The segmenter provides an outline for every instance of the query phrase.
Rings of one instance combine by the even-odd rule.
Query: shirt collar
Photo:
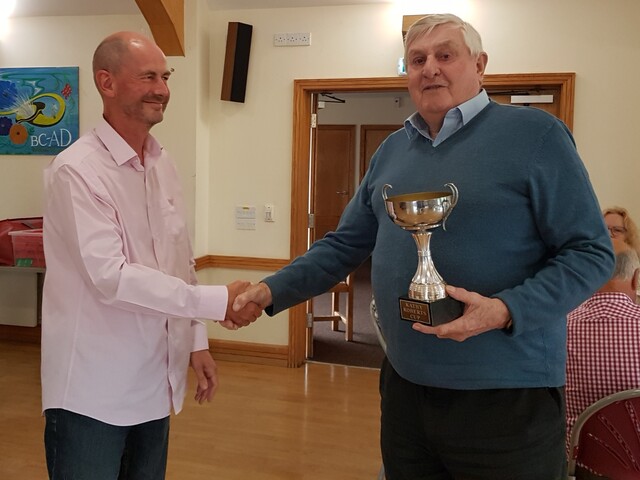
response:
[[[144,170],[139,158],[133,149],[117,132],[103,117],[94,129],[94,133],[105,146],[113,158],[115,163],[119,166],[131,161],[132,166],[138,170]],[[157,158],[160,155],[162,147],[152,135],[148,135],[144,147],[145,157]]]
[[[465,125],[490,103],[488,95],[483,88],[476,96],[457,106],[448,111],[445,117],[442,128],[435,139],[432,139],[429,134],[429,130],[424,120],[418,112],[413,113],[404,123],[405,129],[409,138],[413,138],[418,134],[428,139],[433,141],[433,146],[437,146],[456,132]]]
[[[584,303],[587,304],[591,303],[612,302],[626,303],[636,305],[634,301],[626,294],[621,292],[596,292]]]

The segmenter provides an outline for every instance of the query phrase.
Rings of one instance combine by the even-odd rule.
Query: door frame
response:
[[[405,76],[395,77],[350,78],[332,79],[302,79],[294,80],[293,104],[293,128],[292,149],[290,258],[293,259],[307,252],[307,238],[308,222],[307,207],[309,195],[309,154],[311,146],[312,95],[324,92],[407,92],[407,80]],[[559,118],[572,130],[573,124],[575,73],[530,73],[528,74],[489,74],[484,76],[483,86],[487,91],[508,89],[519,90],[525,89],[530,90],[555,88],[559,89]],[[289,309],[288,366],[293,367],[301,366],[305,362],[306,340],[306,306],[304,302]]]

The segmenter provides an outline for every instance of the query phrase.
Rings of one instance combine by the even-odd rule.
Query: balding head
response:
[[[160,50],[152,39],[146,36],[135,32],[125,31],[121,31],[110,35],[103,40],[95,50],[92,63],[94,79],[97,72],[101,70],[105,70],[113,74],[118,73],[122,64],[126,62],[130,57],[132,49],[145,46],[154,49]]]

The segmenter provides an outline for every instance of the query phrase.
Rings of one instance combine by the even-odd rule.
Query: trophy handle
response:
[[[451,212],[456,205],[458,200],[458,190],[454,183],[448,183],[444,185],[451,190],[452,194],[452,199],[450,203],[450,207],[445,212],[443,217],[442,226],[443,230],[446,231],[446,221]]]
[[[387,190],[393,188],[392,185],[388,184],[385,184],[382,189],[382,196],[385,202],[386,202],[388,197],[387,194]]]

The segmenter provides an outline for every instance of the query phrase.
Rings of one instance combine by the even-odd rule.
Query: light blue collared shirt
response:
[[[443,142],[466,124],[490,103],[488,95],[483,88],[476,96],[458,106],[453,108],[446,113],[442,127],[434,140],[430,135],[428,126],[418,111],[411,115],[404,123],[405,128],[410,138],[417,133],[432,141],[432,146],[435,147]]]

